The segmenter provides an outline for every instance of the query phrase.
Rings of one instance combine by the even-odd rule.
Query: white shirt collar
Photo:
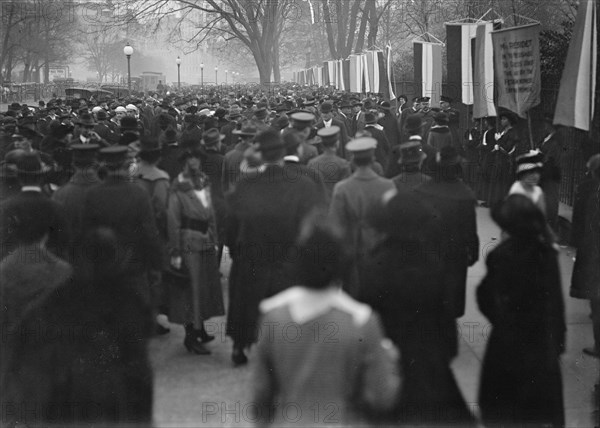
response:
[[[324,126],[325,128],[329,128],[331,126],[332,122],[333,119],[328,120],[330,121],[324,121]]]
[[[291,162],[299,163],[300,161],[299,157],[295,155],[289,155],[284,157],[284,161]]]
[[[21,190],[22,192],[29,191],[37,192],[41,193],[42,191],[41,187],[39,186],[22,186]]]

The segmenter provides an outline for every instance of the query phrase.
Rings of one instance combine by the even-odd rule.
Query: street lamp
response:
[[[215,85],[219,84],[218,83],[218,66],[215,66]]]
[[[178,91],[182,90],[181,89],[180,74],[180,70],[181,60],[179,56],[178,56],[176,60],[176,62],[178,70]]]
[[[201,72],[201,87],[203,90],[203,74],[204,64],[202,63],[200,64]]]
[[[134,51],[132,47],[131,47],[129,43],[126,43],[128,44],[124,47],[123,51],[126,56],[127,60],[128,80],[128,90],[130,96],[131,94],[131,79],[130,62],[130,58]]]
[[[225,70],[226,82],[226,86],[228,83],[228,70]]]

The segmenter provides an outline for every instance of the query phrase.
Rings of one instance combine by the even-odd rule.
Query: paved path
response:
[[[207,323],[207,328],[218,336],[210,346],[213,353],[209,356],[198,356],[187,353],[182,344],[184,334],[182,327],[174,326],[170,334],[154,338],[150,345],[150,352],[155,372],[155,390],[154,415],[156,426],[165,427],[211,427],[252,426],[250,397],[251,375],[249,367],[233,368],[230,361],[231,341],[224,335],[225,319],[219,318]],[[581,349],[592,344],[591,323],[587,301],[568,298],[568,290],[573,261],[573,250],[562,247],[560,258],[568,325],[567,340],[567,350],[562,359],[565,404],[568,427],[593,427],[592,400],[593,385],[599,376],[599,362],[582,354]],[[490,324],[478,310],[475,300],[475,289],[486,272],[482,256],[480,261],[469,270],[467,289],[467,307],[465,315],[459,321],[461,340],[459,356],[454,360],[452,367],[466,400],[475,414],[478,414],[477,397],[479,376]],[[498,243],[499,231],[490,218],[488,209],[478,208],[478,225],[483,257]],[[227,275],[230,263],[225,259],[222,266],[224,292],[227,292]]]

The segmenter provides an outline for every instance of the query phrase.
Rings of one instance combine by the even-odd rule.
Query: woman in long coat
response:
[[[544,426],[564,427],[564,415],[560,355],[564,350],[565,330],[564,306],[557,255],[546,227],[545,217],[528,197],[521,195],[511,195],[499,208],[493,211],[493,218],[508,236],[487,257],[487,274],[477,290],[477,300],[481,311],[488,319],[493,327],[484,358],[479,391],[479,402],[483,421],[488,427],[497,424],[504,426]]]
[[[170,322],[185,324],[186,333],[184,344],[188,351],[198,354],[207,354],[211,352],[202,345],[215,339],[205,331],[204,321],[212,317],[224,315],[224,308],[217,257],[217,233],[214,209],[211,196],[209,178],[201,171],[200,160],[189,152],[185,152],[180,160],[184,163],[183,172],[176,177],[172,184],[168,207],[168,232],[171,257],[171,268],[181,272],[182,266],[189,275],[189,285],[185,281],[172,281],[170,295],[171,299]]]
[[[493,207],[505,198],[515,177],[514,172],[514,159],[520,150],[520,141],[518,133],[514,127],[516,123],[516,117],[510,113],[506,112],[500,114],[501,132],[495,135],[496,142],[490,154],[491,158],[491,164],[489,194],[487,200],[490,207]]]
[[[386,237],[373,252],[366,270],[369,274],[358,298],[370,305],[380,314],[386,334],[399,348],[401,356],[401,369],[404,379],[401,393],[394,412],[395,422],[431,426],[443,425],[462,426],[472,426],[474,422],[456,382],[450,366],[456,341],[456,329],[454,317],[444,303],[446,286],[440,255],[436,250],[441,227],[439,212],[425,200],[412,191],[393,190],[383,197],[389,200],[384,208],[372,217],[372,224]]]

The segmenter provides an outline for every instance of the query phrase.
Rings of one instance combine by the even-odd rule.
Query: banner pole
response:
[[[533,150],[534,150],[533,134],[532,129],[531,116],[528,110],[527,113],[527,117],[528,125],[530,149]]]

